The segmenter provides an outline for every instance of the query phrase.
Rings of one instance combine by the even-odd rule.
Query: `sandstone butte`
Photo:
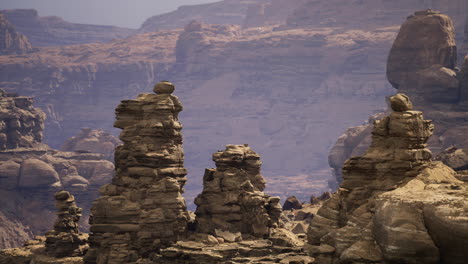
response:
[[[462,44],[467,4],[462,0],[335,1],[325,0],[254,0],[244,1],[227,0],[203,5],[182,7],[172,13],[149,19],[139,30],[126,38],[117,34],[100,43],[47,47],[35,44],[36,51],[18,55],[0,56],[0,88],[35,98],[37,104],[47,115],[44,142],[57,149],[65,140],[77,134],[84,127],[103,129],[117,135],[118,131],[112,128],[113,110],[120,100],[132,98],[160,80],[171,80],[178,88],[180,97],[188,111],[184,111],[180,117],[185,125],[184,134],[187,140],[185,164],[194,180],[187,183],[186,198],[191,203],[201,188],[203,170],[209,165],[207,159],[218,147],[218,142],[248,142],[262,157],[271,193],[285,198],[293,194],[303,200],[308,200],[310,193],[319,194],[328,188],[329,170],[326,159],[329,148],[347,128],[361,123],[369,114],[382,111],[386,106],[381,98],[395,92],[385,78],[386,68],[385,61],[401,22],[414,11],[432,6],[453,16],[457,29],[457,40]],[[34,37],[47,36],[43,25],[56,35],[38,40],[70,39],[70,36],[102,35],[98,29],[84,25],[66,25],[55,19],[37,17],[37,13],[21,10],[2,13],[34,44]],[[193,18],[202,22],[199,28],[187,26]],[[329,108],[337,104],[341,108]],[[117,31],[107,29],[110,34]]]

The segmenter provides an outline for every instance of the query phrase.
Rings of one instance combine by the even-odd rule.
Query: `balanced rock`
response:
[[[404,94],[400,93],[399,93],[394,96],[390,97],[390,101],[391,109],[396,112],[402,112],[412,110],[413,106],[411,101],[410,101],[409,97]]]
[[[450,168],[440,162],[431,161],[431,153],[426,147],[426,142],[432,134],[434,128],[430,121],[424,120],[421,112],[417,111],[394,112],[375,123],[372,134],[372,143],[364,155],[348,159],[343,168],[343,180],[338,191],[320,208],[310,224],[308,231],[308,251],[321,263],[425,263],[429,264],[446,263],[463,263],[467,258],[468,246],[465,242],[468,238],[468,226],[465,221],[468,216],[467,185],[456,178],[456,173]]]
[[[87,251],[87,241],[88,235],[80,233],[79,230],[78,222],[82,214],[82,209],[76,206],[75,199],[73,195],[66,191],[58,191],[55,195],[57,214],[57,218],[54,224],[54,230],[50,231],[46,234],[46,238],[45,245],[47,254],[56,258],[82,256]]]
[[[123,144],[117,147],[115,152],[116,168],[116,174],[111,183],[101,188],[102,196],[93,203],[91,223],[91,247],[85,259],[85,263],[104,263],[109,258],[116,263],[134,262],[138,259],[147,257],[150,252],[156,252],[161,248],[169,245],[185,235],[189,218],[184,198],[181,196],[186,179],[187,170],[183,167],[184,155],[182,145],[181,124],[178,119],[178,113],[182,110],[182,106],[177,97],[168,93],[158,94],[140,94],[137,99],[122,101],[116,110],[116,118],[115,127],[123,129],[120,136]]]
[[[216,164],[217,169],[206,169],[203,181],[203,190],[194,201],[197,206],[196,215],[197,231],[216,235],[217,232],[226,231],[257,236],[269,236],[271,228],[277,227],[280,215],[282,210],[278,197],[271,197],[263,193],[265,186],[265,181],[260,173],[261,162],[259,155],[252,150],[248,145],[227,145],[225,151],[219,151],[213,154],[213,159]]]

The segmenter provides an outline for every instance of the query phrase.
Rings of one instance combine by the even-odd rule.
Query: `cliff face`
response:
[[[27,36],[33,45],[38,47],[43,46],[51,46],[68,45],[84,43],[101,42],[107,42],[116,39],[124,38],[132,34],[134,30],[112,26],[106,26],[79,24],[68,22],[58,17],[40,17],[35,9],[15,9],[13,10],[1,10],[0,13],[13,24],[16,30]]]
[[[3,14],[0,14],[0,55],[11,54],[20,54],[28,52],[32,50],[31,44],[27,38],[23,35],[17,32],[15,28],[4,16]]]
[[[248,7],[253,4],[260,3],[269,2],[269,0],[226,0],[218,2],[198,5],[186,6],[181,6],[175,11],[168,13],[151,17],[146,20],[139,29],[138,33],[144,33],[170,29],[182,28],[189,23],[194,20],[210,24],[227,24],[242,25],[247,13]]]
[[[44,113],[40,109],[32,107],[32,98],[18,96],[13,94],[3,93],[0,99],[0,117],[2,145],[0,149],[0,196],[2,200],[0,207],[0,248],[11,247],[17,247],[32,236],[42,234],[49,230],[53,221],[53,204],[51,198],[56,191],[64,188],[73,192],[79,199],[85,209],[83,223],[86,230],[86,221],[89,215],[89,205],[97,196],[98,188],[109,181],[113,174],[114,167],[112,163],[103,159],[101,154],[68,152],[63,152],[51,149],[46,145],[41,143],[44,117]]]

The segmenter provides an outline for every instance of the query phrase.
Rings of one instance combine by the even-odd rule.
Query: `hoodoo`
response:
[[[123,130],[120,135],[123,145],[116,148],[115,156],[116,164],[116,174],[111,183],[102,187],[102,196],[94,202],[92,209],[90,244],[90,249],[85,259],[86,263],[108,263],[111,259],[113,263],[123,263],[135,261],[139,258],[148,256],[153,252],[176,241],[185,234],[189,217],[184,199],[181,195],[185,184],[187,171],[183,166],[184,156],[182,145],[181,124],[178,119],[178,114],[183,108],[177,97],[171,94],[174,89],[173,83],[161,82],[154,89],[157,94],[140,94],[137,99],[122,101],[116,110],[116,121],[114,126]]]

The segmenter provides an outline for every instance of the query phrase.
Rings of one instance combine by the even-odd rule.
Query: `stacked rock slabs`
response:
[[[85,263],[123,263],[136,261],[137,259],[151,257],[150,254],[176,241],[185,234],[189,217],[184,199],[181,195],[186,181],[186,170],[183,166],[184,156],[182,145],[181,124],[178,120],[178,113],[182,110],[182,106],[177,97],[171,94],[174,89],[173,85],[167,82],[163,82],[156,85],[155,90],[156,94],[140,94],[136,100],[123,100],[116,110],[116,121],[114,126],[123,129],[120,138],[124,144],[116,148],[115,156],[116,164],[116,174],[111,184],[102,187],[102,196],[93,203],[92,212],[90,245],[91,249],[85,259]]]

